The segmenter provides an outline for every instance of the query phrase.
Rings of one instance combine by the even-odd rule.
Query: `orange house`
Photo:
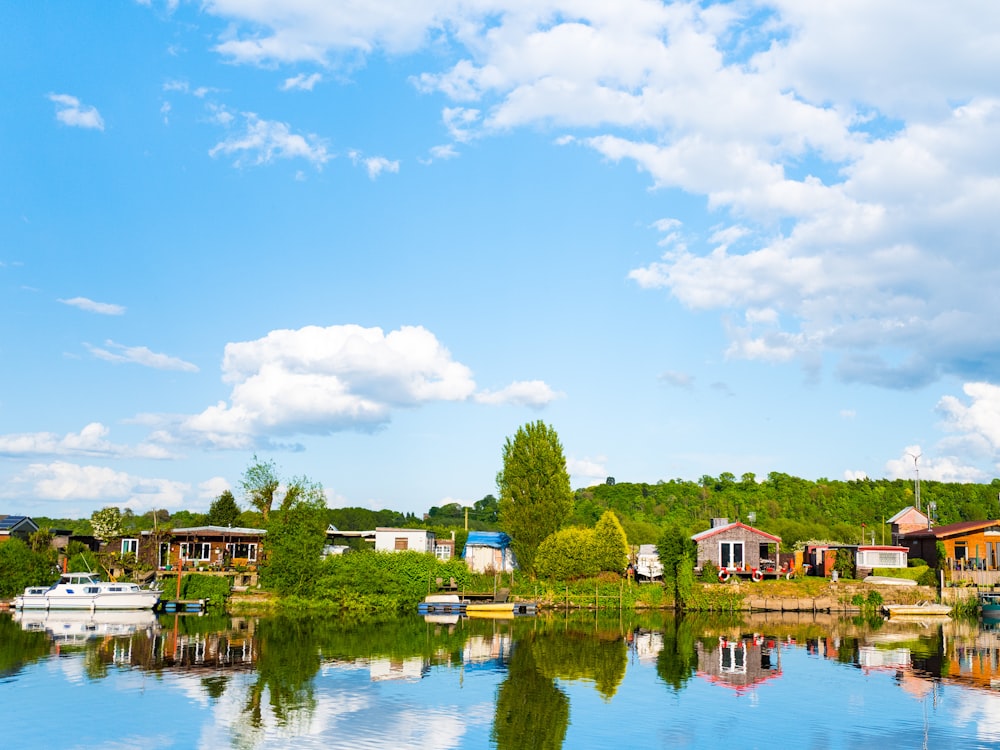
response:
[[[966,521],[914,531],[899,536],[899,544],[908,548],[910,557],[920,558],[932,565],[938,565],[937,543],[941,542],[944,546],[946,567],[956,570],[1000,571],[1000,521],[996,520]]]

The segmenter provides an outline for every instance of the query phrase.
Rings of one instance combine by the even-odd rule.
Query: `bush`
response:
[[[908,567],[926,567],[927,563],[923,560],[919,558],[908,558]]]
[[[556,532],[545,538],[539,546],[535,559],[535,570],[540,577],[553,579],[568,580],[596,575],[599,569],[598,561],[595,556],[595,530],[576,527],[570,527]]]
[[[628,542],[622,526],[614,512],[610,510],[604,513],[598,521],[594,529],[594,553],[597,570],[622,574],[625,570],[628,563]]]
[[[180,598],[184,600],[194,600],[205,599],[212,605],[222,605],[230,594],[232,580],[228,577],[191,574],[182,576]],[[169,585],[164,592],[164,598],[170,599],[170,595],[176,595],[176,588],[171,589]]]
[[[718,567],[711,561],[706,561],[703,565],[699,579],[701,582],[708,583],[718,583]]]

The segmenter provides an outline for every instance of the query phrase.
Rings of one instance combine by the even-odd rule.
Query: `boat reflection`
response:
[[[84,610],[19,610],[12,614],[14,621],[20,624],[23,630],[31,632],[46,632],[52,641],[64,644],[83,643],[95,638],[110,637],[127,637],[139,633],[153,635],[159,628],[157,617],[151,610],[96,611],[92,612]]]

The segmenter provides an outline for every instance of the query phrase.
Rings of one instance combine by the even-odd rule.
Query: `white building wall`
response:
[[[426,530],[418,529],[377,528],[375,532],[375,550],[388,552],[409,550],[434,553],[435,537],[433,533]],[[405,547],[401,547],[399,540],[405,540]]]

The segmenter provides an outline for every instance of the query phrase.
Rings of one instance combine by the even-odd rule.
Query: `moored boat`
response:
[[[160,599],[161,590],[141,587],[137,584],[128,582],[104,582],[94,573],[64,573],[56,583],[51,586],[27,587],[23,593],[14,599],[14,609],[70,609],[103,610],[153,609]]]
[[[979,599],[981,615],[985,618],[1000,618],[1000,592],[984,592],[979,593]]]
[[[917,617],[922,618],[929,617],[933,617],[937,618],[950,616],[952,606],[924,601],[914,604],[894,604],[884,605],[883,609],[889,618],[910,617]]]

